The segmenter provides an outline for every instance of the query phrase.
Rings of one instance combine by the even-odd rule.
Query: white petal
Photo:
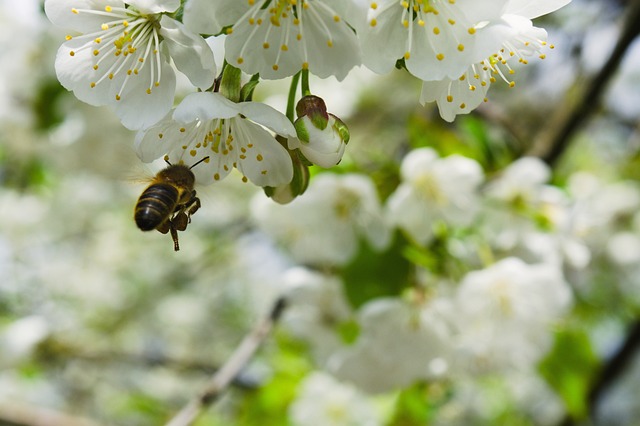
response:
[[[322,78],[326,78],[333,75],[340,81],[344,79],[350,70],[361,63],[361,55],[359,43],[355,33],[343,20],[335,20],[336,15],[332,14],[317,2],[308,2],[309,6],[304,12],[304,34],[302,42],[306,44],[305,55],[305,60],[309,65],[309,72]]]
[[[139,131],[136,135],[134,145],[136,153],[143,162],[151,162],[169,152],[174,146],[178,145],[182,135],[177,124],[171,117],[172,112],[169,112],[161,121],[145,130]]]
[[[83,49],[82,46],[93,43],[93,41],[82,37],[78,37],[62,44],[57,53],[55,63],[55,68],[57,77],[63,87],[74,92],[75,96],[82,101],[95,106],[105,105],[111,102],[112,97],[111,86],[112,80],[107,79],[96,86],[92,88],[90,83],[96,81],[96,73],[92,68],[95,62],[95,58],[92,53],[92,49],[88,48]],[[102,66],[108,69],[115,60],[115,55],[106,59]],[[69,54],[74,51],[73,57]]]
[[[273,187],[289,183],[293,177],[293,168],[291,159],[286,149],[276,141],[274,137],[261,127],[244,119],[235,119],[232,123],[232,130],[240,146],[246,149],[245,158],[240,157],[237,168],[253,183],[259,186],[269,186]],[[254,145],[250,149],[249,144]]]
[[[390,223],[394,224],[401,228],[417,242],[421,244],[425,244],[431,239],[433,235],[431,218],[429,213],[428,206],[421,202],[419,197],[408,184],[401,184],[391,196],[387,199],[388,218]]]
[[[180,104],[176,109],[173,116],[175,120],[181,123],[189,123],[196,120],[207,121],[218,118],[225,119],[231,118],[237,116],[240,112],[238,106],[234,103],[218,93],[206,92],[201,92],[188,95]]]
[[[262,125],[272,130],[279,135],[290,137],[296,137],[296,132],[294,126],[286,116],[270,106],[265,104],[254,102],[243,102],[238,105],[241,114],[242,114],[253,121]]]
[[[379,3],[379,8],[382,12],[374,14],[377,23],[374,27],[369,24],[372,15],[369,16],[369,20],[366,28],[366,32],[359,34],[362,41],[362,58],[365,65],[373,71],[380,74],[384,74],[390,72],[394,67],[397,60],[402,57],[405,52],[406,30],[401,24],[402,16],[402,11],[398,4],[397,0],[388,0]]]
[[[538,0],[534,1],[530,0],[509,0],[504,13],[519,15],[531,19],[550,13],[568,4],[572,0]]]
[[[178,69],[187,76],[194,85],[199,88],[205,90],[212,86],[216,73],[216,69],[213,54],[210,48],[203,38],[196,34],[190,32],[179,22],[167,16],[163,16],[161,20],[161,28],[159,32],[164,38],[165,43],[168,47],[170,55]]]
[[[195,33],[215,35],[219,33],[223,27],[234,24],[249,8],[247,1],[231,0],[188,0],[185,5],[183,19],[185,26]]]
[[[433,166],[434,162],[439,158],[438,154],[431,148],[419,148],[410,152],[404,159],[401,166],[401,176],[404,181],[409,181],[422,174]]]
[[[72,9],[80,10],[84,9],[100,11],[104,11],[106,6],[124,8],[124,2],[116,0],[46,0],[44,6],[46,15],[52,23],[58,26],[74,30],[83,33],[99,30],[101,25],[105,20],[104,16],[98,14],[84,13],[73,13]]]
[[[159,86],[152,86],[151,93],[147,93],[149,86],[149,81],[144,80],[142,74],[131,78],[127,81],[124,91],[120,94],[121,99],[112,101],[115,110],[123,125],[129,129],[134,130],[144,129],[156,123],[163,118],[173,105],[176,82],[175,74],[171,66],[162,60],[161,65],[162,78]]]
[[[436,101],[438,106],[441,117],[448,122],[452,122],[458,114],[467,114],[480,105],[485,99],[490,83],[488,83],[484,86],[472,76],[462,81],[458,79],[453,80],[447,79],[440,81],[425,81],[423,84],[420,99],[420,104]],[[474,86],[474,90],[470,90],[470,84]]]
[[[173,12],[177,10],[180,5],[180,0],[127,0],[128,4],[144,14],[149,14],[167,12]]]
[[[248,19],[242,19],[233,28],[233,32],[227,36],[225,46],[226,53],[228,62],[249,74],[260,73],[261,78],[270,79],[279,79],[294,75],[302,68],[304,62],[302,48],[303,44],[294,37],[297,32],[287,27],[294,26],[289,22],[283,22],[280,26],[276,26],[267,20],[260,25],[251,25]],[[286,50],[281,49],[283,45],[287,46]]]

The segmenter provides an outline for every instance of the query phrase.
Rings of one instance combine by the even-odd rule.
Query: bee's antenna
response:
[[[168,155],[164,157],[165,162],[170,166],[172,166],[172,164],[170,163]]]
[[[209,160],[210,157],[208,156],[205,157],[195,163],[191,166],[190,165],[189,169],[195,168],[194,167],[202,162]]]

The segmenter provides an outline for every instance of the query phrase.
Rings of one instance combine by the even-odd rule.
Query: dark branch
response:
[[[625,12],[626,20],[616,46],[607,61],[599,72],[587,85],[587,90],[572,107],[567,108],[567,105],[562,105],[555,115],[559,120],[552,121],[549,125],[549,130],[542,133],[529,154],[539,157],[552,166],[556,163],[568,147],[574,134],[579,128],[590,116],[599,104],[608,82],[612,79],[632,41],[640,34],[640,1],[633,1]],[[568,114],[562,114],[562,110],[569,110]]]
[[[203,391],[191,401],[172,419],[167,424],[167,426],[186,426],[190,425],[196,420],[200,413],[221,396],[226,389],[241,372],[244,367],[254,355],[269,334],[273,327],[279,319],[286,306],[286,302],[284,298],[279,298],[275,303],[268,316],[261,321],[243,340],[227,361],[211,378]]]

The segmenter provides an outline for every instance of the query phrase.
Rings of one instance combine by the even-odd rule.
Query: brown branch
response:
[[[227,361],[211,378],[202,392],[192,400],[174,417],[165,426],[187,426],[192,424],[202,412],[206,408],[221,396],[224,391],[237,376],[252,357],[267,337],[284,310],[286,303],[284,298],[279,298],[275,303],[271,310],[269,316],[265,318],[246,336]]]
[[[633,41],[640,33],[640,1],[632,1],[624,13],[626,20],[616,45],[610,56],[598,73],[587,85],[588,89],[578,99],[573,105],[561,105],[553,115],[557,118],[551,120],[544,131],[539,134],[536,142],[528,155],[539,157],[552,166],[556,163],[568,147],[574,134],[579,128],[591,115],[599,104],[608,83],[615,74],[627,50]]]
[[[0,405],[0,424],[8,426],[99,426],[99,423],[85,418],[77,417],[62,413],[54,410],[13,402],[2,402]]]

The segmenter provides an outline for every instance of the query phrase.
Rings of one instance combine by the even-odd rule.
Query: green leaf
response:
[[[395,237],[392,245],[383,252],[377,252],[367,245],[363,243],[357,257],[343,269],[341,274],[344,282],[346,295],[352,306],[358,307],[370,300],[379,297],[400,295],[409,285],[409,276],[411,269],[411,263],[402,255],[402,250],[406,243],[403,237],[398,233]]]
[[[588,413],[587,396],[599,362],[593,350],[588,336],[584,330],[564,330],[556,335],[553,349],[541,363],[539,369],[542,375],[563,400],[569,413],[575,418],[584,418]]]

